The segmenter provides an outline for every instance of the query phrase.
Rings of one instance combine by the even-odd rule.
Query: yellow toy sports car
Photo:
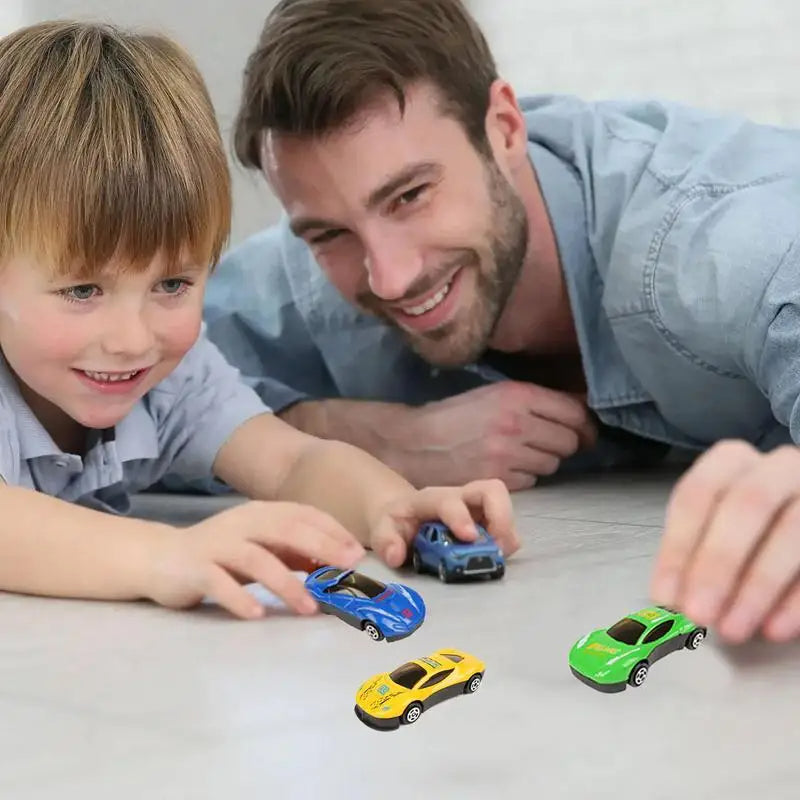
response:
[[[355,714],[366,725],[377,730],[396,730],[402,724],[411,724],[418,720],[423,711],[441,701],[457,695],[474,693],[480,686],[485,668],[485,664],[473,656],[457,649],[441,649],[430,655],[405,663],[390,673],[382,673],[371,678],[360,686],[356,696]]]

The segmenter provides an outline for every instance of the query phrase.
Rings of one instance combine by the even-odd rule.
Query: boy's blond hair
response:
[[[48,22],[24,28],[0,40],[0,264],[16,255],[30,255],[48,264],[54,275],[86,278],[95,275],[112,259],[124,269],[143,270],[157,254],[165,254],[171,270],[185,257],[200,265],[215,264],[229,235],[231,208],[230,176],[213,108],[204,83],[191,58],[173,42],[163,36],[134,34],[109,26],[75,22]]]

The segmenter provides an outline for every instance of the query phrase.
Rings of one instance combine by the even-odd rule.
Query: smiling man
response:
[[[515,489],[529,484],[583,449],[597,455],[596,436],[622,453],[657,454],[671,446],[704,453],[674,489],[652,587],[654,597],[738,642],[759,630],[777,640],[800,634],[800,312],[797,277],[800,266],[800,132],[758,126],[745,120],[655,103],[595,103],[550,96],[520,99],[498,74],[483,35],[458,0],[286,0],[275,6],[247,68],[235,143],[242,163],[261,170],[287,211],[285,223],[233,250],[212,284],[207,317],[211,336],[272,405],[299,428],[368,448],[420,484],[493,473]]]

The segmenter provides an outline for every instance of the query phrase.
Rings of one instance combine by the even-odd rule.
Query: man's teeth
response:
[[[115,382],[129,380],[138,374],[141,370],[137,370],[125,373],[116,373],[94,372],[84,370],[84,374],[95,381],[102,382]]]
[[[441,303],[448,294],[452,284],[452,280],[424,303],[420,305],[404,309],[405,313],[411,316],[419,316],[430,311]]]

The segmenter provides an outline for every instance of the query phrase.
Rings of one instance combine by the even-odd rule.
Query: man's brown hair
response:
[[[497,75],[496,65],[484,36],[460,0],[281,0],[268,17],[257,47],[246,64],[242,100],[234,131],[236,156],[246,166],[259,168],[262,136],[266,130],[303,136],[320,136],[340,128],[380,94],[391,91],[403,112],[405,105],[405,90],[411,83],[428,81],[438,90],[443,112],[458,120],[479,152],[487,152],[485,121],[490,88]]]
[[[48,22],[23,28],[0,40],[0,262],[23,253],[45,262],[55,275],[90,277],[113,258],[125,269],[143,269],[158,254],[164,253],[171,269],[185,253],[199,266],[216,262],[229,234],[231,209],[230,175],[213,108],[202,78],[189,56],[171,40],[157,35],[133,34],[109,26],[75,22]]]

